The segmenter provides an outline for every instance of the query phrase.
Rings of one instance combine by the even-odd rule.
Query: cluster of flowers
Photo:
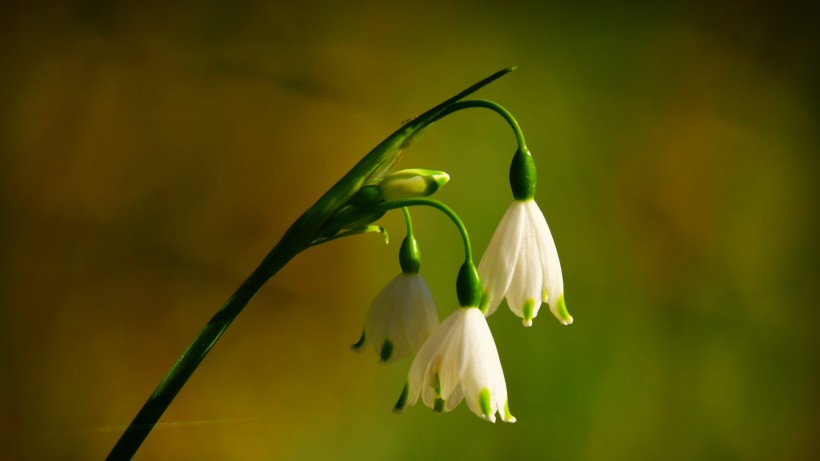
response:
[[[505,380],[497,349],[486,319],[505,298],[511,311],[523,320],[524,326],[531,326],[542,304],[546,303],[556,318],[565,326],[574,322],[565,307],[562,274],[555,244],[544,216],[534,200],[536,177],[532,155],[520,142],[510,169],[510,182],[514,199],[501,220],[477,268],[472,261],[469,239],[463,225],[456,215],[443,203],[427,198],[450,179],[446,173],[427,170],[403,170],[386,176],[373,187],[375,200],[392,204],[389,208],[403,208],[407,224],[407,234],[398,253],[402,272],[386,285],[370,305],[361,339],[352,347],[361,351],[369,342],[383,363],[392,362],[411,353],[415,354],[404,389],[396,405],[396,410],[416,403],[420,395],[424,404],[439,412],[452,410],[464,399],[471,411],[485,420],[495,422],[497,413],[504,422],[516,421],[510,411]],[[407,206],[428,205],[444,211],[459,228],[465,243],[466,259],[459,272],[456,285],[460,306],[440,324],[433,296],[419,272],[420,256]]]
[[[290,226],[276,246],[204,327],[170,369],[114,446],[107,459],[130,459],[201,361],[262,285],[302,251],[333,240],[368,232],[385,232],[373,223],[390,210],[404,209],[408,233],[400,248],[401,273],[383,289],[371,306],[361,339],[353,348],[362,349],[369,340],[383,362],[389,362],[413,352],[415,357],[396,409],[415,404],[419,397],[436,411],[450,411],[464,399],[471,410],[485,420],[495,422],[497,412],[503,421],[515,422],[508,405],[506,385],[496,346],[486,320],[505,298],[511,310],[529,327],[544,302],[563,325],[573,323],[564,303],[562,275],[556,249],[545,219],[535,201],[536,169],[517,122],[507,110],[492,101],[463,99],[516,68],[512,67],[498,71],[405,123],[368,153]],[[448,115],[467,108],[487,108],[501,115],[514,130],[519,145],[512,161],[509,178],[514,200],[502,219],[478,267],[474,265],[467,231],[461,220],[447,205],[428,197],[449,180],[447,173],[425,170],[404,170],[390,174],[405,148],[430,125]],[[440,324],[433,298],[419,273],[420,259],[408,208],[414,206],[431,206],[445,213],[457,227],[464,242],[465,260],[458,273],[456,288],[460,307]]]

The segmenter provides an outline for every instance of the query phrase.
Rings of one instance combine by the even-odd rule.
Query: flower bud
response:
[[[446,173],[441,171],[420,169],[407,169],[392,173],[384,177],[378,185],[378,189],[382,197],[385,201],[398,200],[400,199],[430,196],[448,182],[450,176]]]

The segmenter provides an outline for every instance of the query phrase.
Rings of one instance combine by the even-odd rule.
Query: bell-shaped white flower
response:
[[[379,356],[382,362],[392,362],[420,349],[428,337],[438,324],[438,314],[432,295],[424,279],[417,273],[401,273],[386,285],[373,301],[368,312],[362,337],[353,347],[358,350],[364,347],[365,342],[371,343]]]
[[[569,325],[574,321],[565,307],[562,274],[556,247],[547,223],[540,209],[533,199],[514,201],[507,210],[491,239],[478,267],[478,272],[483,283],[487,316],[494,312],[505,297],[510,308],[517,316],[522,318],[525,326],[531,326],[532,319],[536,317],[542,302],[546,302],[557,319],[564,325]]]
[[[497,350],[485,317],[477,306],[458,309],[442,322],[418,352],[410,368],[407,386],[395,408],[400,409],[406,404],[415,405],[420,395],[425,405],[437,411],[451,411],[465,398],[470,410],[485,420],[495,422],[497,413],[505,422],[515,422],[515,418],[510,414],[505,381]]]

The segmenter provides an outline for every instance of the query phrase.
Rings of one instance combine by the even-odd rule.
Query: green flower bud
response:
[[[418,197],[426,197],[431,195],[441,188],[449,179],[449,175],[441,171],[421,169],[407,169],[392,173],[384,177],[378,185],[378,189],[383,199],[387,201]]]

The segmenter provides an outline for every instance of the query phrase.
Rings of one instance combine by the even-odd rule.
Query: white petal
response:
[[[454,389],[445,402],[444,412],[448,412],[454,409],[464,399],[463,386],[459,385]]]
[[[431,293],[424,279],[418,274],[404,276],[409,284],[405,298],[406,305],[401,312],[402,317],[401,324],[411,350],[416,353],[438,324],[438,315],[435,303]]]
[[[455,318],[452,329],[446,341],[441,346],[437,372],[441,390],[441,396],[445,401],[449,399],[456,388],[460,386],[462,381],[462,376],[467,365],[465,354],[467,354],[465,337],[466,333],[464,323],[469,309],[460,308],[450,315]]]
[[[519,248],[524,230],[526,210],[519,201],[514,201],[508,208],[495,231],[481,260],[478,267],[478,272],[485,291],[489,296],[489,302],[486,316],[492,314],[505,296],[512,280],[519,253]]]
[[[463,333],[461,308],[449,316],[435,329],[430,337],[424,343],[416,355],[411,365],[408,375],[408,405],[413,405],[417,401],[420,393],[425,404],[432,407],[436,399],[435,384],[437,379],[441,382],[443,376],[435,377],[440,374],[443,361],[453,347],[461,342],[461,337]],[[446,377],[452,381],[450,375]]]
[[[423,342],[431,333],[438,322],[435,304],[424,280],[417,274],[400,274],[385,286],[372,303],[366,322],[365,329],[366,337],[380,356],[384,343],[389,340],[392,353],[386,362],[392,362],[418,350]]]
[[[400,274],[389,282],[379,293],[372,303],[366,319],[365,330],[367,339],[373,346],[378,355],[383,343],[392,334],[387,327],[392,323],[391,318],[394,312],[397,308],[397,301],[401,299],[404,288],[404,277]],[[396,338],[390,338],[392,342],[396,342]]]
[[[468,407],[480,417],[494,420],[495,416],[485,415],[479,403],[479,399],[482,389],[487,389],[490,393],[490,411],[494,415],[496,406],[492,403],[499,400],[506,401],[507,393],[503,372],[495,343],[486,321],[477,309],[469,309],[465,324],[465,349],[469,351],[468,364],[464,371],[463,382],[463,388]]]
[[[535,227],[537,233],[539,250],[541,260],[544,267],[544,285],[546,289],[546,296],[543,296],[543,301],[548,302],[550,309],[559,321],[565,324],[572,324],[572,318],[559,312],[559,308],[560,300],[563,296],[564,292],[562,272],[556,246],[545,218],[535,201],[530,201],[527,206],[531,221]]]
[[[411,291],[413,287],[410,279],[407,275],[401,274],[396,279],[396,290],[392,293],[394,297],[390,302],[390,310],[387,314],[386,323],[384,326],[386,333],[386,340],[390,340],[393,347],[391,356],[385,362],[390,363],[409,354],[411,350],[408,335],[408,327],[405,323],[406,312],[414,310],[416,307],[412,302],[414,297]],[[381,343],[373,345],[380,349]],[[421,332],[417,334],[429,334],[429,332]]]
[[[543,268],[539,254],[535,231],[528,221],[526,231],[521,241],[520,252],[513,279],[506,296],[510,309],[518,316],[524,319],[525,326],[530,326],[540,307],[544,287],[543,282]]]

